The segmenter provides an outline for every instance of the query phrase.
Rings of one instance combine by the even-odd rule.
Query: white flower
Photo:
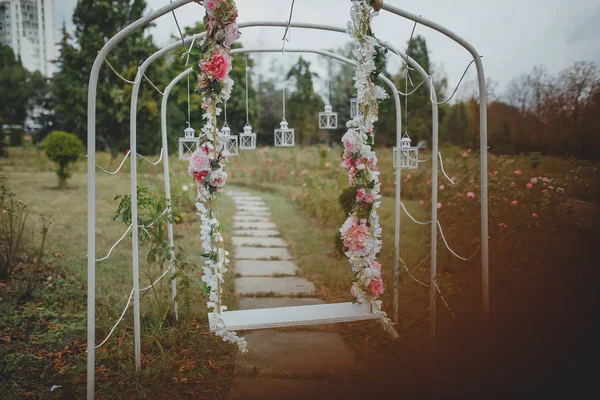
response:
[[[185,192],[187,192],[189,188],[187,184],[186,186],[185,183],[182,187],[182,190]]]

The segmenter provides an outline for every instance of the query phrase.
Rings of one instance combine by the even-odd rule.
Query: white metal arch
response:
[[[134,31],[163,15],[195,0],[177,0],[146,15],[123,29],[108,41],[99,52],[92,66],[88,87],[88,120],[87,124],[88,160],[88,305],[88,356],[87,365],[88,382],[87,395],[90,400],[94,397],[95,329],[95,229],[96,222],[95,211],[95,182],[96,148],[95,144],[96,132],[96,95],[99,72],[106,57],[111,50]],[[460,44],[472,54],[478,73],[480,105],[481,194],[482,272],[482,290],[484,317],[489,317],[488,254],[487,171],[487,127],[485,74],[479,55],[472,45],[451,31],[435,23],[395,7],[384,4],[383,9],[436,30]],[[132,185],[132,211],[132,225],[132,231],[137,233],[137,208],[136,187]],[[137,173],[135,157],[131,158],[131,176]],[[134,290],[139,288],[138,276],[134,270]],[[131,147],[136,146],[135,129],[131,135]],[[137,251],[137,236],[132,240],[133,252]],[[428,79],[428,85],[432,91],[432,98],[435,102],[435,91]],[[432,209],[432,218],[437,215],[436,200]],[[436,224],[432,222],[432,236],[435,241]],[[437,134],[433,141],[437,153]],[[432,279],[435,277],[432,258]],[[420,69],[408,60],[405,60],[418,70]],[[437,170],[437,163],[434,156],[433,161]],[[437,115],[433,122],[437,126]],[[435,290],[431,296],[435,300]],[[136,300],[139,308],[139,298],[138,296]],[[432,175],[437,179],[437,173]]]
[[[141,64],[132,92],[130,112],[130,138],[136,137],[137,109],[138,95],[141,82],[140,78],[153,62],[170,51],[186,44],[198,38],[203,38],[206,33],[199,33],[175,42],[157,51]],[[381,43],[416,69],[427,84],[432,102],[432,148],[437,153],[438,133],[438,109],[436,93],[431,79],[426,71],[410,57],[394,48],[388,43],[380,40]],[[400,204],[401,170],[396,170],[395,234],[395,248],[394,283],[399,279],[400,231]],[[432,343],[435,343],[436,295],[437,264],[436,260],[437,256],[432,249],[431,277],[430,300],[430,311]],[[140,338],[139,323],[140,316],[139,303],[135,301],[136,292],[134,283],[134,328],[136,368],[140,368]],[[308,29],[324,30],[345,34],[345,28],[311,23],[293,22],[292,27]],[[280,27],[286,26],[287,22],[265,21],[254,21],[239,24],[240,29],[244,28],[261,26]],[[167,198],[167,214],[171,214],[170,179],[168,172],[168,159],[164,169],[165,191]],[[132,263],[134,281],[139,274],[138,263],[136,256],[139,248],[135,247],[132,251],[134,256]],[[437,249],[437,223],[432,228],[431,240],[433,249]],[[432,204],[437,205],[437,184],[433,184],[432,189]],[[171,280],[175,313],[178,307],[175,301],[176,291],[176,282]],[[137,177],[132,174],[132,198],[138,194],[133,188],[137,186]],[[168,238],[170,246],[173,246],[173,228],[168,226]],[[432,220],[437,221],[437,208],[432,205]],[[395,317],[397,317],[397,296],[394,296],[394,303]],[[437,169],[437,158],[432,158],[432,168]],[[401,129],[397,129],[397,143],[398,147],[401,134]],[[335,58],[346,61],[351,61],[337,55],[331,54]],[[175,274],[173,262],[171,263],[171,273]],[[163,142],[163,148],[167,148],[166,138]],[[244,49],[233,49],[234,54]],[[137,231],[132,230],[132,235],[138,236]],[[130,148],[136,143],[132,139]],[[394,87],[393,92],[397,97],[397,91]],[[261,50],[256,48],[254,52],[258,52]],[[437,183],[437,175],[435,179]]]

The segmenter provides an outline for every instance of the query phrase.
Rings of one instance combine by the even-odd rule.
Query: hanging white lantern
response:
[[[252,150],[256,148],[256,142],[257,134],[252,132],[252,126],[247,123],[243,128],[243,132],[239,136],[240,140],[239,145],[240,150]]]
[[[284,118],[280,123],[280,128],[274,130],[275,146],[278,147],[290,147],[294,146],[294,129],[288,127],[288,123]]]
[[[319,112],[319,129],[331,130],[332,129],[337,129],[337,113],[332,111],[332,107],[330,103],[330,95],[329,78],[328,74],[327,82],[326,103],[324,108],[324,112]]]
[[[332,107],[330,104],[326,104],[323,112],[319,112],[319,129],[327,129],[325,130],[337,129],[337,113],[332,111]]]
[[[242,150],[252,150],[256,149],[256,141],[257,137],[256,133],[252,133],[252,127],[249,123],[249,113],[248,90],[248,57],[246,54],[245,61],[245,92],[246,114],[246,123],[243,128],[243,133],[240,133],[239,138],[239,148]]]
[[[283,89],[283,99],[282,103],[283,107],[283,115],[282,120],[280,123],[280,129],[274,129],[274,145],[277,147],[294,147],[294,129],[288,127],[288,123],[285,118],[285,102],[286,98],[285,93],[285,86]]]
[[[400,147],[393,147],[393,165],[395,169],[416,169],[418,166],[418,147],[411,147],[411,140],[407,133],[401,138],[400,143]]]
[[[231,130],[225,121],[223,126],[219,132],[217,139],[224,145],[224,151],[227,156],[238,156],[238,135],[231,135]]]
[[[358,103],[357,98],[351,98],[350,101],[350,118],[353,119],[359,112],[358,107]]]
[[[185,161],[190,160],[192,155],[199,145],[199,137],[195,137],[195,131],[188,123],[188,127],[184,131],[184,137],[179,137],[179,159]]]

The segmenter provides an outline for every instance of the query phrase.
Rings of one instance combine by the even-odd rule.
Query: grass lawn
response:
[[[50,163],[32,149],[10,149],[10,158],[0,160],[1,173],[7,176],[7,185],[28,207],[31,212],[26,235],[27,245],[32,248],[39,239],[39,219],[41,214],[52,214],[52,223],[46,243],[45,266],[35,269],[24,259],[16,279],[0,284],[0,376],[0,390],[6,398],[85,398],[85,365],[87,265],[86,260],[87,236],[87,177],[83,163],[78,165],[65,191],[56,190],[57,180]],[[174,173],[171,177],[177,199],[175,210],[183,215],[185,223],[175,226],[175,243],[184,249],[185,258],[197,267],[187,271],[190,283],[189,290],[179,286],[180,322],[174,325],[171,313],[169,277],[141,296],[143,372],[138,376],[134,373],[133,328],[133,313],[130,309],[110,340],[97,351],[97,398],[130,398],[135,393],[141,398],[189,398],[190,393],[212,399],[223,398],[232,382],[234,349],[216,338],[209,331],[206,317],[205,296],[200,286],[199,222],[193,203],[193,184],[185,173]],[[132,287],[131,256],[131,240],[129,234],[114,250],[110,258],[96,264],[96,325],[97,344],[105,337],[125,306]],[[113,176],[97,173],[97,227],[96,231],[97,257],[104,257],[115,242],[126,230],[126,225],[111,219],[119,203],[114,199],[117,194],[128,194],[130,190],[128,168]],[[157,192],[163,192],[162,170],[145,166],[140,163],[139,183]],[[145,261],[147,248],[140,253],[140,286],[148,285],[163,272]],[[23,298],[12,297],[19,289],[20,277],[30,276],[35,280],[34,288]],[[234,307],[232,280],[228,279],[225,287],[227,304]],[[120,160],[110,162],[109,156],[100,154],[99,163],[114,169]],[[224,211],[233,206],[233,201],[224,196],[220,205]],[[222,212],[223,224],[231,226],[231,213]],[[191,190],[183,191],[184,184],[190,184]],[[50,393],[52,385],[62,386]]]
[[[598,235],[598,163],[569,159],[543,158],[540,165],[531,165],[525,157],[491,156],[490,161],[490,245],[492,324],[481,322],[480,273],[479,254],[467,263],[456,259],[438,241],[439,284],[436,357],[431,357],[429,330],[429,289],[413,281],[403,269],[399,285],[399,339],[393,342],[375,322],[328,325],[318,328],[340,332],[357,351],[366,370],[363,379],[406,386],[406,394],[431,388],[457,390],[499,387],[500,393],[522,382],[551,389],[581,369],[581,360],[592,353],[595,315],[595,248]],[[9,158],[0,160],[1,174],[8,176],[7,185],[31,210],[27,233],[27,248],[35,249],[39,241],[40,214],[53,214],[44,263],[38,265],[32,257],[23,257],[13,281],[0,283],[0,391],[9,398],[83,398],[85,391],[87,180],[83,162],[76,167],[65,191],[59,191],[52,164],[31,148],[10,150]],[[168,280],[164,280],[142,298],[142,374],[133,373],[133,323],[131,310],[110,340],[97,353],[97,393],[99,398],[188,398],[195,396],[211,399],[224,399],[232,383],[234,349],[209,334],[206,318],[205,297],[200,286],[199,223],[194,207],[194,186],[186,171],[186,164],[172,158],[171,182],[175,209],[185,221],[175,228],[175,242],[195,267],[186,271],[188,290],[180,286],[181,321],[173,324]],[[338,230],[345,217],[337,198],[348,184],[343,170],[338,167],[339,148],[325,151],[316,148],[280,149],[265,148],[252,152],[242,152],[227,168],[232,186],[262,193],[300,268],[299,274],[315,283],[319,297],[328,302],[350,301],[351,270],[348,262],[338,249]],[[440,219],[451,247],[461,255],[469,255],[478,247],[479,223],[479,202],[466,194],[479,193],[477,168],[472,179],[459,186],[440,188]],[[131,242],[128,237],[117,246],[107,261],[97,263],[97,342],[103,339],[122,311],[131,289]],[[102,258],[127,227],[111,218],[117,208],[116,194],[129,194],[129,166],[125,164],[123,171],[113,176],[97,174],[97,256]],[[391,315],[393,287],[393,263],[394,186],[389,148],[381,151],[383,205],[380,212],[384,243],[379,259],[382,264],[386,290],[382,298],[387,312]],[[402,214],[402,256],[413,276],[426,283],[429,279],[429,227],[416,225]],[[403,174],[403,202],[415,219],[428,221],[431,170],[426,166]],[[443,149],[446,171],[459,177],[476,158],[463,158],[461,149]],[[140,161],[138,181],[156,193],[162,192],[162,170]],[[140,285],[146,286],[163,271],[145,262],[146,248],[140,255]],[[233,201],[221,195],[220,208],[223,225],[232,227]],[[236,308],[231,272],[226,281],[226,304]],[[100,153],[97,162],[109,169],[117,167],[120,161]],[[572,368],[555,369],[560,360],[571,360]],[[584,215],[577,207],[578,201],[587,202]],[[53,384],[61,387],[50,393]]]

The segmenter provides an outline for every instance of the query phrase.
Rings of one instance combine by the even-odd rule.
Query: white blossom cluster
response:
[[[369,232],[361,243],[360,249],[346,252],[356,279],[352,287],[352,293],[360,304],[369,304],[373,313],[378,314],[384,327],[393,337],[398,337],[393,324],[382,309],[382,303],[368,288],[372,280],[381,279],[381,269],[375,258],[381,249],[381,235],[382,231],[377,210],[381,204],[379,172],[375,170],[377,163],[377,158],[369,139],[373,137],[373,127],[378,118],[378,101],[388,97],[386,91],[372,81],[371,75],[376,69],[375,60],[377,39],[369,35],[371,19],[377,14],[366,0],[353,0],[350,13],[351,19],[347,25],[347,32],[356,44],[353,54],[357,60],[357,66],[354,78],[359,112],[347,125],[348,129],[342,139],[345,148],[344,165],[348,171],[351,185],[362,185],[373,186],[369,191],[372,204],[368,217]],[[350,215],[340,230],[343,239],[355,224],[361,220],[355,209]]]
[[[227,257],[230,254],[224,250],[224,239],[220,231],[220,226],[219,221],[215,218],[211,206],[210,208],[211,194],[207,191],[199,189],[196,205],[201,221],[200,229],[203,253],[207,256],[203,269],[202,281],[207,285],[210,290],[207,306],[211,310],[208,315],[210,328],[220,337],[222,337],[224,341],[236,344],[242,353],[248,352],[246,339],[237,336],[236,332],[227,330],[221,314],[227,307],[222,304],[222,286],[229,261]]]
[[[220,190],[225,184],[227,174],[224,170],[224,165],[226,160],[224,152],[225,144],[217,140],[217,118],[222,110],[217,105],[229,99],[234,81],[228,76],[223,82],[221,93],[214,97],[207,96],[203,98],[203,107],[205,111],[202,116],[205,123],[201,130],[201,145],[196,151],[204,151],[208,153],[208,157],[213,163],[220,154],[223,159],[217,168],[213,168],[203,184],[197,184],[198,191],[196,205],[201,221],[200,229],[202,245],[202,250],[206,259],[203,268],[202,280],[210,290],[207,306],[210,311],[208,316],[210,328],[225,341],[237,345],[242,354],[248,352],[246,340],[227,328],[222,317],[222,312],[228,309],[222,302],[222,298],[224,278],[229,262],[228,253],[224,248],[224,239],[221,232],[217,213],[213,206],[218,201],[215,189]]]

